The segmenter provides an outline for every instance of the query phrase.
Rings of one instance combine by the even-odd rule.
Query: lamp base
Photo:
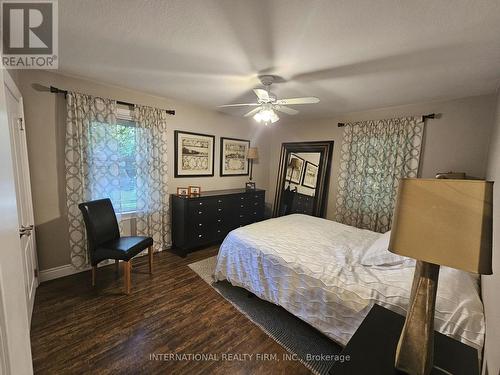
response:
[[[435,264],[417,260],[410,298],[410,303],[405,322],[398,344],[396,353],[395,366],[397,369],[411,375],[429,375],[433,366],[434,338],[434,316],[439,270],[440,266]]]

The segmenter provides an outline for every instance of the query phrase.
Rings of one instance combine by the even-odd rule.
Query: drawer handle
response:
[[[203,206],[203,202],[199,202],[200,207],[202,204]]]
[[[243,218],[244,216],[245,215],[240,215],[240,218]]]
[[[222,208],[219,208],[218,210],[219,212],[222,211]]]
[[[222,203],[222,200],[218,200],[218,203]]]
[[[260,203],[257,202],[255,202],[254,205],[256,206]]]
[[[218,233],[221,233],[221,230],[217,230]]]
[[[218,222],[221,222],[221,219],[218,219]]]
[[[241,201],[242,200],[246,199],[244,197],[240,197]]]
[[[204,213],[202,211],[198,211],[198,214],[202,215],[200,214]]]
[[[201,223],[198,224],[200,228],[201,227],[204,225]]]
[[[245,205],[240,205],[241,208],[245,207],[243,206]]]
[[[199,233],[198,237],[201,238],[204,236],[200,234]]]
[[[257,215],[257,212],[252,213],[255,215]]]

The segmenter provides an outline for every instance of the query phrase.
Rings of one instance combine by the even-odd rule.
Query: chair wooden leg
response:
[[[115,260],[115,271],[118,276],[119,274],[119,260]]]
[[[125,292],[127,295],[130,294],[131,285],[130,270],[131,270],[130,265],[130,261],[126,261],[128,262],[123,262],[124,264],[124,282]]]
[[[95,287],[96,279],[96,275],[97,265],[93,266],[92,267],[92,287]]]
[[[153,248],[151,245],[148,249],[149,267],[149,273],[152,274],[153,272]]]

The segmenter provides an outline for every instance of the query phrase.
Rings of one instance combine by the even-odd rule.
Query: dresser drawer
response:
[[[224,205],[222,206],[218,206],[214,208],[214,218],[219,218],[227,216],[231,211],[231,207]]]
[[[214,207],[216,203],[216,199],[206,199],[208,198],[202,199],[195,199],[191,198],[188,203],[188,208],[191,209],[196,209],[194,208],[203,209],[212,208]]]
[[[217,240],[223,240],[232,229],[234,229],[235,228],[230,229],[228,228],[219,228],[214,230],[214,234]]]
[[[246,211],[242,213],[239,213],[236,218],[237,227],[241,227],[242,226],[247,225],[254,222],[255,221],[254,217],[258,216],[253,214],[253,212],[247,211]]]
[[[219,229],[230,228],[234,222],[233,216],[230,216],[226,215],[224,216],[216,217],[214,221],[214,227]]]
[[[263,220],[264,216],[264,207],[260,207],[248,212],[249,216],[250,217],[252,222],[259,221]]]
[[[250,200],[250,196],[247,194],[242,194],[233,198],[234,202],[237,202],[242,203],[246,202]]]
[[[189,202],[188,207],[188,214],[191,221],[196,223],[199,222],[206,222],[213,219],[214,215],[216,211],[215,203],[213,199],[207,199],[203,200],[193,200]]]
[[[235,208],[235,212],[243,213],[251,209],[252,205],[253,204],[249,201],[243,201],[241,202],[236,202]]]
[[[248,194],[250,200],[256,201],[257,200],[264,200],[265,196],[265,192],[261,191],[257,191],[259,192],[253,192]]]
[[[211,220],[204,220],[204,218],[202,219],[197,220],[199,221],[192,220],[188,225],[190,230],[194,232],[201,232],[208,231],[213,228],[214,224]]]
[[[212,208],[212,210],[204,209],[198,209],[194,208],[189,210],[188,213],[190,220],[191,223],[205,223],[210,222],[214,217],[214,213]]]
[[[234,199],[231,197],[219,197],[214,199],[213,200],[213,204],[218,208],[227,208],[229,207],[231,202]]]
[[[260,200],[253,200],[249,202],[248,203],[246,207],[247,207],[247,209],[251,211],[259,209],[264,208],[264,200],[262,199]]]
[[[198,244],[208,243],[215,240],[214,239],[213,229],[208,228],[200,229],[192,228],[192,229],[188,231],[188,235],[189,241],[192,245]]]

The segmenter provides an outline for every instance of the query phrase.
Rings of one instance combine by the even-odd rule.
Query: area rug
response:
[[[233,286],[226,281],[213,282],[212,276],[216,263],[216,256],[190,264],[189,267],[228,301],[278,343],[315,374],[326,375],[335,361],[335,356],[341,353],[342,348],[337,344],[309,325],[288,312],[281,307],[255,297],[249,298],[248,293],[245,289]]]

